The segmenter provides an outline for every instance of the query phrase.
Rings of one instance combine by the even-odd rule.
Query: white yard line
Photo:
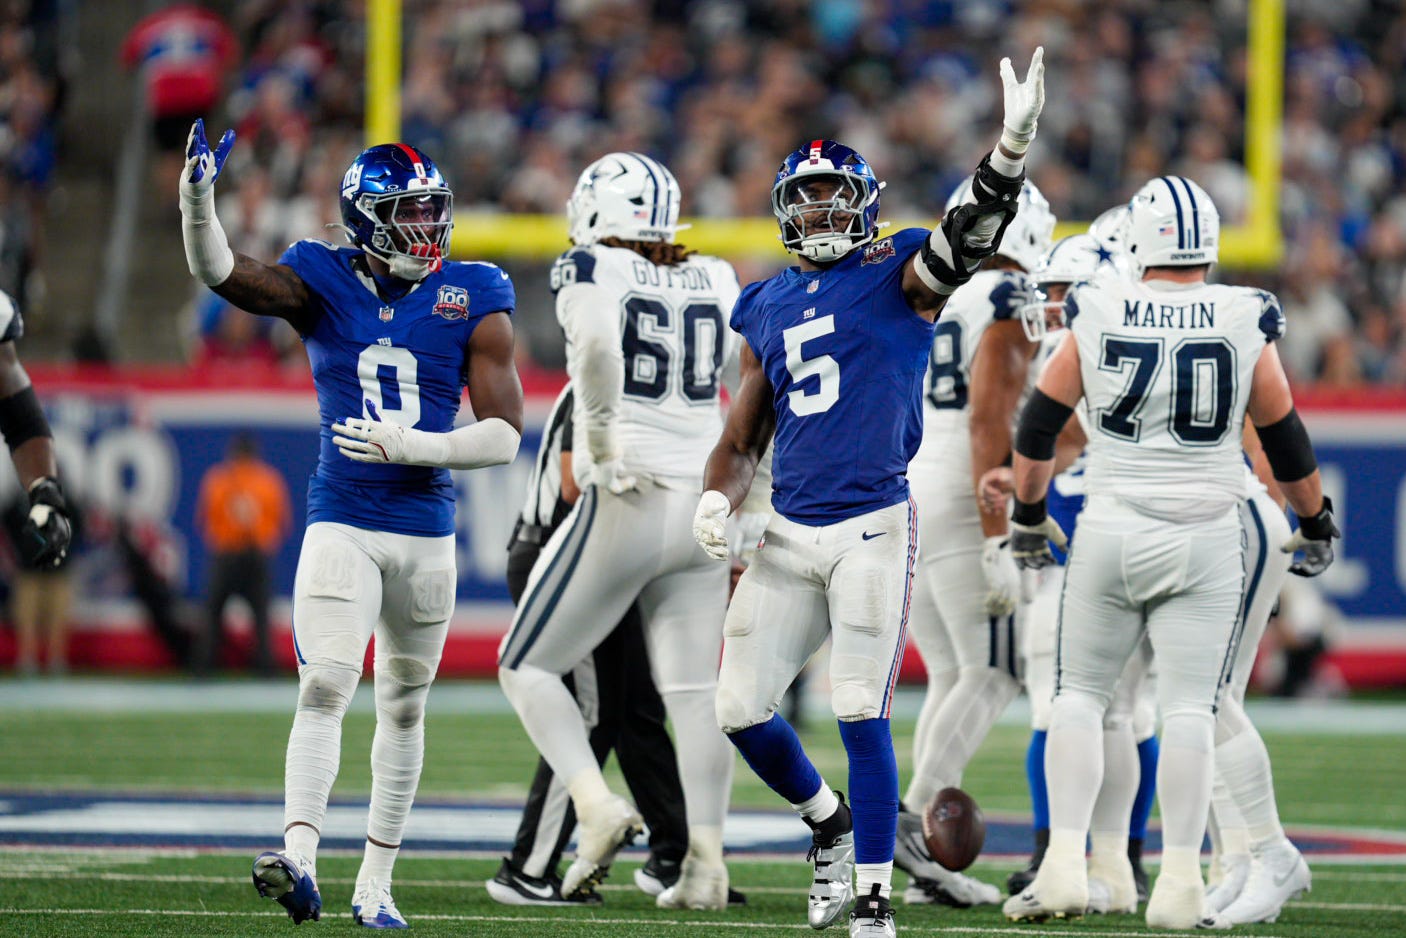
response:
[[[412,916],[412,921],[480,923],[582,924],[631,926],[636,929],[657,926],[704,929],[713,932],[729,929],[745,930],[812,931],[807,924],[775,924],[710,920],[682,920],[643,918],[607,918],[591,916],[521,916],[429,914]],[[284,917],[284,912],[153,909],[86,909],[47,908],[43,909],[5,909],[5,915],[86,916],[143,915],[157,917],[240,917],[261,918]],[[923,926],[904,921],[904,934],[1008,935],[1086,938],[1094,933],[1084,929],[1048,928],[1027,925],[997,926]],[[1098,930],[1097,938],[1165,938],[1167,932],[1145,930],[1111,931]],[[1284,938],[1258,932],[1255,938]]]

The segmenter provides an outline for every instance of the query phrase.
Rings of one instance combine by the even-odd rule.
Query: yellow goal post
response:
[[[1244,161],[1251,191],[1243,223],[1222,228],[1220,264],[1239,269],[1268,269],[1278,263],[1284,249],[1280,225],[1282,100],[1284,69],[1284,0],[1249,0]],[[457,212],[450,254],[457,257],[488,257],[502,259],[544,260],[558,255],[568,244],[563,215]],[[403,0],[367,0],[366,137],[368,144],[399,139]],[[773,217],[724,218],[688,218],[687,244],[701,252],[736,258],[746,256],[782,260],[786,255],[779,242]],[[1056,229],[1056,238],[1086,230],[1089,222],[1061,222]],[[894,229],[931,226],[933,219],[907,220],[894,220]]]

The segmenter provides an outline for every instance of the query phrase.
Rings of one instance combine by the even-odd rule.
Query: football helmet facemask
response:
[[[877,219],[883,182],[878,181],[866,159],[849,147],[831,140],[813,140],[810,145],[788,154],[778,171],[771,193],[772,208],[780,226],[780,239],[787,249],[818,263],[829,263],[840,259],[857,247],[871,241],[881,226]]]
[[[1196,183],[1183,177],[1169,175],[1150,180],[1130,199],[1127,225],[1128,251],[1140,274],[1148,268],[1213,264],[1217,261],[1220,226],[1219,214],[1208,194]]]
[[[1054,287],[1067,288],[1073,284],[1106,276],[1132,279],[1132,266],[1122,251],[1089,233],[1082,233],[1063,238],[1052,246],[1032,272],[1032,278],[1035,284],[1034,301],[1022,307],[1020,313],[1022,327],[1031,342],[1040,341],[1047,333],[1067,326],[1063,291],[1053,291]],[[1052,292],[1058,292],[1057,298],[1051,298]]]
[[[609,237],[630,241],[673,243],[677,232],[689,226],[678,224],[681,200],[681,190],[673,174],[663,165],[647,156],[633,152],[613,152],[595,161],[582,172],[567,203],[567,215],[571,240],[578,245],[592,244]]]
[[[343,176],[340,193],[341,216],[352,243],[388,264],[391,275],[416,282],[440,269],[447,254],[452,227],[452,193],[435,164],[417,148],[400,143],[375,145],[359,154]]]

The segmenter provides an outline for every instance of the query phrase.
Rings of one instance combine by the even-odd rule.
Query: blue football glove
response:
[[[208,144],[202,119],[197,119],[190,130],[186,150],[187,159],[183,182],[198,188],[210,188],[221,171],[235,140],[235,133],[233,129],[226,130],[213,152]]]

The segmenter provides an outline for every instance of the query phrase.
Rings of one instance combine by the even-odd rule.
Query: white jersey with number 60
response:
[[[599,245],[573,247],[554,264],[551,287],[558,295],[580,284],[595,284],[590,305],[558,302],[558,315],[616,316],[625,366],[617,430],[625,466],[633,473],[658,479],[685,478],[701,486],[703,468],[722,427],[719,393],[724,365],[738,353],[738,338],[727,323],[740,289],[734,269],[725,260],[696,254],[673,266],[656,265],[633,250]],[[586,425],[577,413],[574,453],[578,478],[582,477],[591,455],[585,437]],[[576,350],[568,347],[568,369],[580,389]],[[562,322],[569,336],[573,331],[570,323]]]
[[[1244,287],[1163,281],[1129,282],[1110,278],[1073,287],[1064,303],[1072,340],[1077,341],[1089,418],[1086,487],[1090,494],[1113,495],[1145,514],[1168,520],[1189,521],[1220,516],[1245,496],[1241,434],[1255,365],[1266,344],[1283,336],[1286,324],[1278,301],[1270,292]]]

